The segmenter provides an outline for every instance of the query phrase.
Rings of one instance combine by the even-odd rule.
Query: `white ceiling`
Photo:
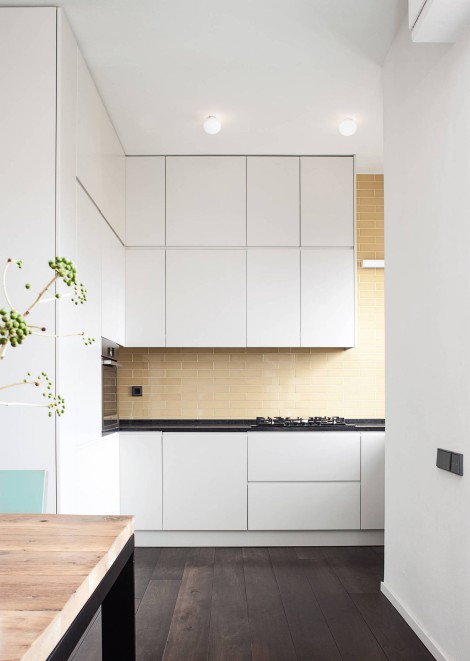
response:
[[[379,172],[382,168],[382,101],[381,66],[394,35],[406,12],[406,0],[61,0],[57,3],[64,8],[127,154],[231,154],[307,153],[324,154],[357,153],[359,172]],[[337,131],[338,120],[349,116],[355,118],[360,126],[355,137],[343,138]],[[205,135],[201,122],[209,114],[216,114],[223,122],[222,132],[214,136]],[[52,4],[47,2],[0,0],[0,4]]]

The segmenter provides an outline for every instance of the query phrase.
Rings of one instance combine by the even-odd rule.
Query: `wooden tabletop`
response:
[[[20,515],[10,514],[0,514],[0,661],[40,661],[48,657],[76,617],[134,532],[134,517],[125,516]]]

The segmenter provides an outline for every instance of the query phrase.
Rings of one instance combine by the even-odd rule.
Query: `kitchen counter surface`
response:
[[[255,420],[155,420],[120,420],[119,432],[152,431],[179,432],[260,432],[340,432],[369,431],[385,431],[385,419],[346,419],[347,426],[336,425],[312,427],[281,427],[271,426],[255,427]]]

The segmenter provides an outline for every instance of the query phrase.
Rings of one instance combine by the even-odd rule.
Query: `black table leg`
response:
[[[102,661],[135,661],[136,657],[135,624],[135,600],[134,577],[134,553],[132,553],[109,591],[102,604]]]

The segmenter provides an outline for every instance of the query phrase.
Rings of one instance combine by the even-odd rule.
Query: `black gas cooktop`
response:
[[[299,417],[295,418],[287,417],[257,417],[254,427],[257,428],[291,428],[305,427],[309,428],[328,427],[328,428],[337,427],[342,429],[347,428],[355,429],[355,425],[347,422],[344,417],[324,417],[316,416],[314,417],[303,418]]]

